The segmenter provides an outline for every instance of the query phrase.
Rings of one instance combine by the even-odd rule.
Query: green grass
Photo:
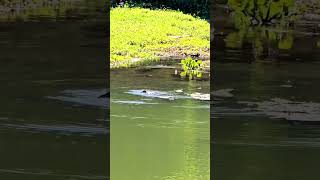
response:
[[[182,57],[194,54],[198,54],[202,57],[207,58],[209,57],[210,37],[210,24],[206,21],[177,11],[169,10],[152,10],[140,8],[113,8],[110,15],[111,33],[110,54],[111,52],[111,68],[124,67],[128,67],[153,61],[159,60],[160,57]]]
[[[75,8],[77,4],[76,3],[75,1],[61,0],[59,2],[55,3],[49,3],[52,1],[44,0],[24,0],[27,2],[24,4],[20,4],[24,1],[22,0],[0,0],[0,22],[7,22],[26,21],[34,16],[56,17],[57,16],[66,16],[69,11]],[[15,10],[16,5],[21,5],[20,10],[18,11]],[[57,10],[57,6],[58,8],[59,6],[58,11]]]

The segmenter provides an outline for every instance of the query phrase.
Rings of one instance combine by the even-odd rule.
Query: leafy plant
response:
[[[202,70],[202,62],[201,60],[193,59],[190,57],[187,58],[181,61],[183,72],[180,73],[180,76],[185,77],[189,77],[190,80],[194,79],[194,77],[202,78],[201,68]]]
[[[244,25],[242,24],[248,25],[246,24],[257,25],[267,25],[271,24],[276,21],[278,21],[290,16],[290,11],[294,6],[294,0],[228,0],[228,4],[231,10],[235,11],[234,12],[235,21],[239,21],[235,24]]]

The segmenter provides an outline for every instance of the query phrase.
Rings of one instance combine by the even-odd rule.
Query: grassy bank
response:
[[[207,0],[169,0],[171,1],[165,0],[126,0],[126,3],[131,7],[141,7],[151,9],[161,9],[165,8],[166,9],[179,10],[187,14],[192,14],[200,17],[209,20],[209,1]]]
[[[22,21],[26,21],[34,16],[52,17],[59,17],[66,16],[71,13],[74,8],[79,4],[76,4],[82,1],[76,0],[55,0],[57,1],[51,0],[0,0],[0,22],[9,22]]]
[[[111,68],[122,67],[127,67],[141,63],[146,63],[151,61],[155,61],[162,57],[182,57],[190,55],[198,55],[202,58],[209,58],[210,34],[210,26],[207,21],[184,14],[182,12],[165,10],[152,10],[140,8],[113,8],[110,15],[111,33],[110,54],[111,52]]]

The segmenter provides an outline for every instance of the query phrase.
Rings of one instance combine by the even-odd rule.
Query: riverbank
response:
[[[300,20],[315,21],[320,21],[320,2],[317,0],[296,0],[296,9],[298,17]]]
[[[188,56],[194,56],[200,59],[209,59],[210,49],[210,24],[205,20],[188,15],[181,12],[169,10],[152,10],[140,8],[128,8],[112,8],[110,15],[111,34],[110,53],[110,64],[111,68],[131,67],[156,61],[160,59],[169,58],[180,58],[182,59]]]
[[[209,12],[209,4],[208,0],[199,0],[195,1],[185,0],[177,0],[173,1],[163,0],[147,0],[149,1],[141,0],[129,0],[131,1],[126,1],[127,5],[131,7],[138,7],[152,9],[164,9],[178,10],[186,14],[191,14],[198,17],[209,20],[210,19]],[[114,2],[112,7],[116,7],[117,6]]]
[[[67,15],[67,13],[74,13],[76,8],[79,4],[84,3],[80,0],[10,0],[12,1],[4,0],[0,0],[0,22],[8,22],[23,21],[27,21],[33,17],[38,16],[56,18],[62,17]],[[92,2],[97,3],[98,2]]]

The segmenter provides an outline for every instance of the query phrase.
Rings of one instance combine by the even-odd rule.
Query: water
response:
[[[209,180],[209,158],[210,154],[209,143],[209,102],[207,101],[190,98],[189,94],[196,92],[204,94],[209,93],[209,81],[195,81],[181,80],[181,78],[174,75],[175,70],[171,68],[164,68],[149,68],[117,70],[111,71],[111,179],[120,180],[194,180]]]
[[[0,33],[0,80],[2,84],[0,102],[0,179],[8,179],[12,180],[29,179],[35,180],[40,179],[53,180],[62,179],[106,179],[108,175],[108,145],[107,132],[108,108],[104,105],[107,99],[101,100],[96,97],[107,91],[106,87],[105,66],[105,47],[106,35],[105,30],[106,16],[103,12],[104,8],[104,1],[96,0],[92,1],[81,0],[77,1],[68,1],[68,5],[54,6],[47,5],[44,9],[39,8],[32,11],[25,10],[8,14],[1,12]]]
[[[278,180],[318,179],[317,165],[320,159],[320,132],[319,128],[320,116],[320,102],[319,95],[320,85],[319,65],[320,50],[317,42],[320,38],[317,30],[313,29],[319,22],[305,21],[299,21],[293,28],[283,29],[268,27],[265,32],[272,36],[280,37],[288,36],[287,44],[278,39],[263,38],[254,34],[260,34],[262,29],[251,29],[250,34],[243,39],[229,34],[239,35],[239,30],[235,29],[223,6],[215,6],[214,13],[215,33],[224,33],[224,35],[216,35],[212,43],[215,50],[214,77],[212,82],[213,91],[225,92],[228,88],[228,96],[214,96],[211,109],[212,156],[213,178],[221,180],[237,179],[242,180],[265,180],[269,179]]]

